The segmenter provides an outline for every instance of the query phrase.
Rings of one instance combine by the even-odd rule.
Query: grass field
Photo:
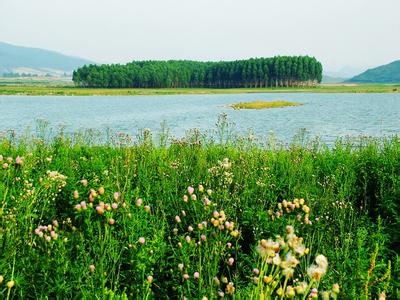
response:
[[[167,135],[155,139],[145,130],[133,144],[128,136],[117,135],[101,146],[93,144],[91,134],[78,134],[68,137],[60,133],[50,141],[27,135],[20,138],[3,136],[0,140],[0,298],[37,299],[218,299],[376,299],[399,298],[400,192],[400,140],[396,137],[386,140],[365,139],[357,143],[339,142],[331,149],[315,142],[307,144],[293,144],[287,148],[257,146],[251,139],[230,139],[222,135],[213,138],[193,132],[181,140],[170,140]],[[47,136],[44,129],[37,136]]]
[[[0,80],[0,95],[49,95],[72,96],[121,95],[131,96],[138,95],[163,95],[186,94],[227,94],[250,93],[289,92],[335,93],[400,93],[400,85],[342,85],[322,85],[314,87],[294,88],[257,88],[219,89],[197,88],[156,89],[110,89],[88,88],[77,88],[71,85],[64,85],[60,82],[56,85],[50,85],[45,83],[31,84],[9,84]]]

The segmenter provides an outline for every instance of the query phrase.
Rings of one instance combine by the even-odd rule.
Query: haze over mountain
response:
[[[368,70],[348,80],[347,82],[362,83],[400,83],[400,60],[398,60],[385,65],[374,68]]]
[[[34,48],[12,45],[4,42],[0,42],[0,75],[6,73],[20,73],[44,75],[46,74],[55,75],[62,75],[65,73],[69,75],[77,68],[87,64],[94,63],[88,60],[76,57],[69,56],[53,51],[46,50],[38,48]]]

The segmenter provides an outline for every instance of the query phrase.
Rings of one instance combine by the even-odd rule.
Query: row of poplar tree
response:
[[[198,87],[223,88],[238,88],[279,87],[310,86],[321,82],[322,76],[322,64],[313,57],[305,56],[278,56],[270,58],[253,58],[244,60],[213,62],[203,62],[183,60],[157,61],[136,61],[123,65],[117,64],[105,65],[86,65],[73,72],[73,81],[77,86],[86,87],[113,88],[175,88]]]

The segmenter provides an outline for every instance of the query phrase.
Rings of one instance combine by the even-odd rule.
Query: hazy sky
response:
[[[123,63],[131,60],[158,59],[228,60],[262,56],[307,54],[318,58],[327,70],[336,70],[346,66],[360,68],[380,65],[400,58],[400,0],[206,0],[0,0],[0,40],[14,44],[44,48],[90,59],[99,62],[118,62]]]

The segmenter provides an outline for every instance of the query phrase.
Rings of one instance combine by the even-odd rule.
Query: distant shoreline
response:
[[[36,84],[38,85],[16,84],[0,84],[0,95],[41,96],[130,96],[153,95],[176,95],[195,94],[199,95],[204,94],[231,94],[254,93],[400,93],[400,84],[333,84],[324,84],[312,87],[276,88],[237,88],[223,89],[201,88],[164,88],[156,89],[152,88],[140,89],[135,88],[129,89],[86,88],[82,88],[71,86]]]

